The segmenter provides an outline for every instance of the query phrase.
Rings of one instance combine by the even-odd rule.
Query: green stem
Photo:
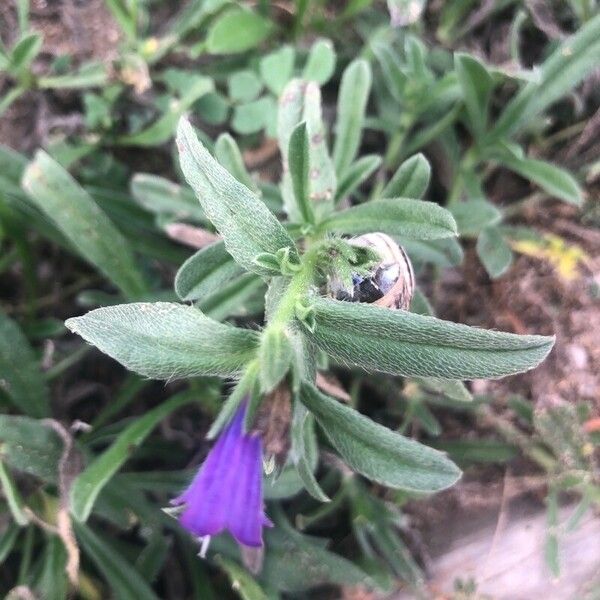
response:
[[[274,313],[267,324],[267,328],[284,328],[294,319],[296,306],[298,300],[307,294],[314,281],[315,277],[318,255],[321,249],[320,244],[314,244],[302,257],[299,270],[291,277],[287,288],[282,296]]]
[[[384,160],[385,168],[392,169],[396,167],[400,157],[405,140],[415,120],[413,116],[406,113],[401,120],[398,130],[393,135],[388,145],[388,148]]]
[[[464,187],[464,175],[474,169],[478,162],[478,154],[475,148],[471,147],[464,155],[461,160],[448,197],[447,205],[450,206],[454,205],[460,200]]]

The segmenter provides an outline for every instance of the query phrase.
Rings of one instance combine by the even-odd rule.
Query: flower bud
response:
[[[274,460],[276,466],[280,469],[284,466],[291,446],[290,435],[290,427],[292,415],[291,396],[288,384],[284,381],[271,392],[265,396],[259,407],[254,424],[253,431],[259,433],[262,439],[265,461]]]

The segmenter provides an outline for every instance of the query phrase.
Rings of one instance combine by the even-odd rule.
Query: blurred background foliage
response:
[[[240,565],[238,551],[227,538],[214,540],[212,560],[199,561],[195,544],[160,507],[183,488],[208,447],[203,438],[221,405],[222,383],[206,377],[163,385],[132,375],[67,332],[62,320],[91,308],[135,300],[197,300],[206,315],[255,327],[261,325],[265,289],[259,278],[238,273],[216,293],[203,297],[189,265],[194,251],[215,240],[215,233],[179,170],[172,139],[179,116],[188,113],[207,147],[234,176],[259,193],[272,212],[284,214],[277,129],[280,95],[293,78],[315,81],[322,88],[324,121],[330,130],[349,96],[359,108],[334,157],[340,207],[394,195],[423,196],[450,209],[459,227],[459,239],[402,242],[415,265],[420,288],[411,310],[518,332],[558,333],[558,345],[545,369],[500,383],[463,383],[371,376],[337,367],[322,375],[326,389],[385,425],[449,453],[485,496],[486,482],[536,475],[533,493],[546,500],[548,524],[545,554],[549,573],[560,576],[559,542],[600,500],[597,459],[600,435],[598,366],[599,236],[600,20],[595,0],[479,2],[475,0],[235,2],[224,0],[92,0],[85,2],[8,0],[0,8],[0,478],[3,499],[0,514],[0,589],[10,597],[66,598],[75,585],[81,598],[310,598],[406,588],[427,598],[428,556],[419,526],[427,516],[427,500],[365,483],[327,453],[320,459],[317,478],[332,502],[320,506],[287,471],[265,490],[277,528],[267,533],[265,566],[257,580]],[[358,57],[369,65],[368,82],[345,68]],[[569,522],[558,522],[558,506],[575,502]],[[343,156],[353,144],[359,155]]]

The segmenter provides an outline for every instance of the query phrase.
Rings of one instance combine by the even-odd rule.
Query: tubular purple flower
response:
[[[243,428],[247,405],[245,400],[228,425],[223,431],[190,485],[180,496],[171,501],[171,505],[184,505],[179,518],[181,525],[196,536],[202,539],[202,556],[206,551],[210,538],[227,529],[241,546],[258,547],[263,546],[262,533],[263,526],[273,526],[264,513],[262,482],[262,441],[258,434],[244,433]]]

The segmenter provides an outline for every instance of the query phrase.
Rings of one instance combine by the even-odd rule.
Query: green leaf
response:
[[[506,272],[512,263],[513,259],[513,253],[510,247],[505,240],[500,230],[496,227],[489,227],[480,232],[477,242],[476,249],[478,255],[490,277],[494,279],[498,278]]]
[[[464,257],[464,253],[461,245],[455,237],[451,237],[434,240],[428,240],[424,241],[404,239],[400,240],[402,245],[409,255],[414,264],[423,263],[430,263],[442,267],[457,266],[461,264]]]
[[[108,74],[106,66],[99,62],[89,62],[81,66],[76,72],[58,76],[42,77],[38,80],[38,86],[42,89],[80,89],[104,86],[108,81]]]
[[[321,226],[324,230],[349,234],[360,234],[379,231],[391,235],[426,240],[455,236],[457,232],[455,220],[448,211],[434,203],[404,198],[396,198],[371,201],[336,213],[324,221]]]
[[[265,546],[270,549],[266,554],[260,578],[282,592],[295,593],[327,584],[334,584],[352,586],[373,586],[366,573],[350,561],[324,548],[319,538],[313,538],[299,534],[290,528],[277,527],[265,532]]]
[[[359,366],[364,369],[405,376],[426,376],[454,379],[496,378],[528,370],[538,365],[548,354],[554,344],[554,337],[530,335],[519,335],[480,329],[398,310],[392,310],[366,304],[344,302],[322,298],[311,299],[315,323],[314,331],[306,331],[307,336],[319,347],[340,362]]]
[[[451,486],[459,479],[461,472],[454,464],[441,453],[416,442],[374,422],[353,409],[321,393],[311,384],[303,383],[300,399],[312,413],[332,444],[352,469],[372,480],[389,487],[421,493],[435,492]]]
[[[111,446],[89,464],[75,479],[70,490],[70,508],[73,515],[79,522],[85,522],[91,513],[95,502],[99,494],[110,479],[121,467],[132,454],[137,447],[141,445],[154,428],[165,418],[180,407],[195,401],[195,394],[188,392],[183,392],[172,397],[155,408],[138,417],[127,427],[121,432]]]
[[[115,597],[124,600],[158,600],[158,598],[143,578],[118,551],[113,545],[109,545],[105,540],[85,525],[75,522],[74,527],[80,546],[109,584],[114,593]]]
[[[339,181],[335,198],[336,202],[352,195],[360,186],[366,180],[378,169],[381,164],[382,160],[379,155],[367,155],[360,158],[351,165],[346,171],[342,179]]]
[[[226,122],[228,118],[230,105],[229,100],[222,94],[218,92],[211,92],[200,98],[194,105],[194,111],[200,118],[204,122],[210,125],[220,125]]]
[[[309,143],[306,122],[302,122],[295,128],[290,137],[288,155],[289,170],[291,178],[294,195],[299,214],[305,223],[314,223],[314,215],[310,200],[309,177],[310,173],[309,156]]]
[[[314,498],[320,502],[330,502],[329,498],[321,488],[316,479],[314,472],[317,460],[316,453],[316,442],[314,428],[314,419],[301,402],[295,401],[293,419],[291,431],[291,438],[292,444],[290,452],[291,459],[308,493]],[[315,454],[314,458],[311,454]]]
[[[43,40],[42,36],[37,33],[31,33],[22,37],[13,48],[11,53],[10,70],[15,73],[28,68],[39,52],[41,48]]]
[[[214,90],[214,83],[212,79],[207,77],[197,76],[192,78],[186,91],[184,96],[178,99],[172,99],[169,103],[167,110],[160,118],[147,128],[140,132],[130,135],[123,136],[118,139],[118,144],[146,147],[155,146],[163,143],[171,139],[175,131],[178,122],[180,118],[198,99]]]
[[[11,553],[15,545],[21,529],[13,522],[10,521],[0,536],[0,565],[4,564],[5,560]]]
[[[372,77],[370,66],[364,59],[352,61],[343,73],[339,91],[337,108],[336,137],[333,152],[333,159],[337,176],[342,176],[355,158],[359,148],[367,103],[371,87]]]
[[[489,136],[492,141],[511,135],[542,112],[548,107],[570,91],[600,63],[600,15],[596,15],[585,24],[573,35],[562,42],[541,66],[539,81],[526,84],[508,104],[497,120],[495,126]]]
[[[289,370],[292,358],[293,351],[288,332],[283,329],[268,327],[262,335],[258,356],[260,365],[260,371],[259,375],[261,392],[268,393],[272,391],[283,378]]]
[[[198,307],[208,316],[217,321],[221,321],[229,317],[246,317],[250,315],[257,316],[263,311],[265,283],[259,276],[252,273],[244,273],[223,285],[220,289],[215,291],[207,297],[202,298],[198,303]]]
[[[12,468],[23,471],[47,481],[53,482],[57,481],[57,466],[61,457],[63,445],[61,440],[56,432],[39,420],[28,417],[5,415],[0,415],[0,440],[2,460]]]
[[[22,527],[29,523],[29,519],[25,513],[23,500],[15,483],[12,477],[5,467],[4,463],[0,459],[0,485],[9,510],[15,523]]]
[[[487,125],[489,100],[494,86],[492,76],[484,65],[473,56],[462,53],[455,53],[454,61],[455,68],[462,91],[467,111],[474,135],[481,136],[485,131]]]
[[[256,133],[260,131],[268,125],[271,118],[276,110],[275,100],[269,96],[264,96],[259,99],[242,104],[237,105],[234,109],[231,124],[232,128],[238,133],[245,135]]]
[[[217,242],[200,250],[185,261],[176,274],[175,283],[175,290],[180,299],[184,301],[191,301],[201,299],[220,289],[224,285],[244,272],[242,268],[233,260],[226,250],[223,242]]]
[[[257,46],[268,37],[273,29],[273,22],[249,10],[237,9],[232,9],[219,16],[211,25],[208,31],[206,42],[206,47],[211,54],[230,54],[244,52]]]
[[[547,510],[546,514],[547,522],[547,532],[544,547],[544,555],[546,563],[554,578],[560,577],[561,570],[560,567],[560,558],[558,532],[559,528],[559,515],[558,494],[555,489],[551,489],[546,499]]]
[[[69,587],[66,574],[67,554],[65,547],[61,539],[55,535],[48,535],[43,554],[40,574],[36,578],[35,589],[38,594],[46,600],[63,600],[68,597]]]
[[[137,6],[137,2],[131,3],[126,0],[106,0],[106,5],[121,28],[131,42],[135,42],[137,37],[137,25],[136,20]]]
[[[226,168],[238,181],[254,192],[258,191],[257,186],[246,169],[242,155],[238,146],[234,139],[227,133],[223,133],[217,139],[215,146],[215,155],[220,164]]]
[[[294,243],[283,227],[260,199],[245,186],[239,182],[214,160],[198,140],[188,120],[182,119],[179,126],[177,141],[183,173],[198,197],[207,216],[223,237],[227,250],[238,263],[247,270],[263,275],[273,275],[272,271],[257,265],[255,260],[260,254],[267,253],[275,254],[278,250],[287,248],[291,259],[298,262],[298,256]]]
[[[260,74],[267,87],[274,95],[278,96],[282,93],[285,86],[292,77],[294,68],[295,52],[294,48],[286,44],[279,49],[267,55],[260,60],[259,65]]]
[[[72,178],[68,172],[44,152],[40,150],[36,153],[34,161],[29,164],[25,171],[22,182],[24,189],[40,210],[48,216],[77,249],[83,257],[100,270],[130,298],[142,295],[148,290],[140,272],[137,267],[131,250],[127,241],[84,189]]]
[[[268,596],[261,588],[257,582],[253,578],[249,572],[232,560],[221,555],[216,555],[215,560],[217,563],[227,574],[231,582],[232,587],[243,600],[268,600]]]
[[[173,379],[203,375],[229,376],[237,373],[254,354],[257,343],[257,334],[249,330],[240,329],[213,321],[196,308],[167,302],[151,303],[133,303],[100,308],[92,311],[81,317],[71,318],[65,322],[67,327],[131,370],[154,379]]]
[[[32,348],[16,323],[0,312],[0,389],[6,392],[13,403],[18,409],[29,416],[41,418],[50,415],[49,392]]]
[[[484,199],[474,199],[460,202],[450,205],[449,209],[455,219],[460,236],[476,236],[484,229],[495,224],[499,223],[502,218],[502,213],[491,203]]]
[[[463,439],[461,440],[436,441],[433,445],[438,449],[448,453],[451,458],[462,465],[469,465],[475,463],[505,463],[516,457],[518,453],[515,447],[499,441],[488,439]]]
[[[327,145],[327,134],[322,116],[320,89],[316,83],[294,79],[285,88],[279,103],[277,129],[278,139],[284,170],[281,188],[286,212],[293,221],[302,220],[295,201],[289,169],[289,159],[288,155],[291,135],[299,123],[306,122],[309,145],[310,198],[315,214],[319,217],[329,214],[333,211],[333,200],[336,183],[336,176]]]
[[[259,79],[253,71],[246,70],[244,71],[238,71],[229,76],[228,81],[229,96],[231,100],[239,102],[248,102],[256,99],[262,89],[262,85]]]
[[[583,194],[579,185],[572,175],[567,171],[555,165],[545,161],[533,159],[525,157],[518,157],[511,153],[507,153],[502,155],[499,159],[505,166],[538,185],[549,194],[564,201],[578,206],[582,204],[583,198]]]
[[[26,89],[16,86],[9,90],[0,100],[0,117],[4,114],[13,103],[26,93]]]
[[[302,74],[302,79],[306,81],[313,81],[321,85],[327,82],[335,72],[336,56],[332,42],[327,39],[319,39],[312,46]]]
[[[387,40],[376,40],[371,42],[371,47],[378,63],[381,69],[386,86],[393,98],[399,102],[404,102],[405,91],[408,78],[395,50]]]
[[[416,198],[422,198],[429,184],[431,173],[431,168],[429,163],[423,154],[420,153],[411,157],[402,163],[384,189],[382,193],[382,198],[393,198],[397,197]]]
[[[174,183],[162,177],[145,173],[136,173],[133,177],[130,185],[131,193],[139,205],[156,215],[165,215],[178,220],[192,220],[203,223],[206,218],[192,190]]]

